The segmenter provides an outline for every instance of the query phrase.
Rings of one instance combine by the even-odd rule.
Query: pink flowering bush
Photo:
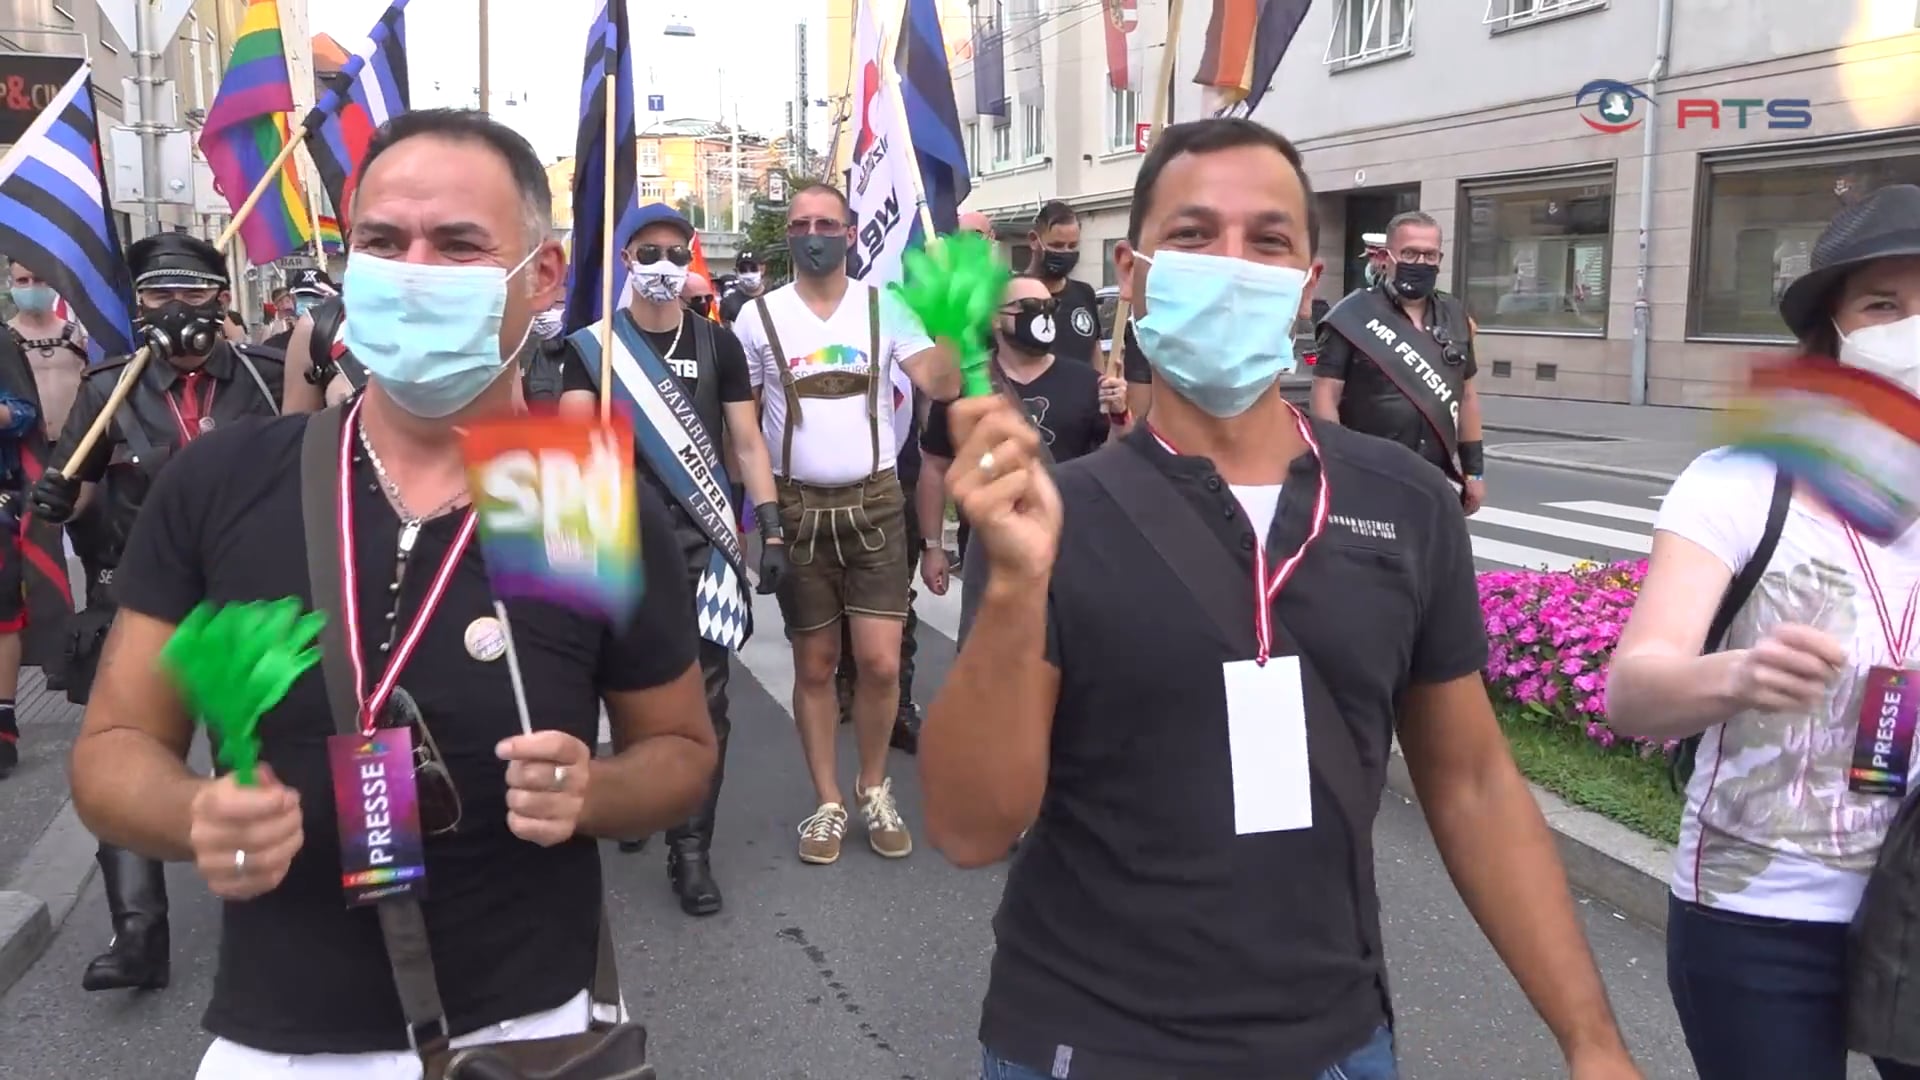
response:
[[[1646,573],[1646,560],[1605,565],[1589,564],[1566,571],[1521,570],[1480,573],[1479,592],[1489,647],[1486,681],[1497,703],[1504,701],[1544,719],[1560,719],[1580,726],[1587,736],[1606,748],[1627,741],[1651,753],[1663,747],[1616,735],[1606,724],[1606,678],[1610,658]]]

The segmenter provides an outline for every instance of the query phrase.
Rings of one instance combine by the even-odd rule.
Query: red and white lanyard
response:
[[[173,392],[169,391],[164,396],[181,435],[183,445],[204,433],[218,387],[217,381],[210,376],[206,376],[207,388],[202,396],[193,422],[189,422]],[[192,390],[190,382],[181,389],[191,398]],[[190,377],[183,377],[183,384]]]
[[[1897,668],[1905,665],[1914,634],[1917,608],[1920,608],[1920,581],[1916,582],[1909,592],[1897,630],[1886,597],[1868,558],[1865,544],[1857,532],[1849,525],[1842,525],[1861,571],[1881,626],[1890,655],[1890,664]]]
[[[1310,451],[1322,467],[1308,534],[1296,550],[1269,574],[1265,546],[1265,531],[1261,523],[1254,523],[1257,533],[1254,549],[1254,583],[1256,595],[1255,627],[1257,648],[1256,663],[1262,666],[1270,659],[1273,633],[1271,609],[1275,599],[1300,565],[1311,545],[1324,531],[1330,513],[1330,487],[1324,458],[1308,423],[1298,410],[1289,406],[1295,423]],[[1149,423],[1149,431],[1164,450],[1177,456],[1180,452]]]
[[[352,453],[358,416],[363,399],[356,398],[343,421],[337,496],[337,519],[346,642],[357,694],[362,695],[358,716],[362,738],[370,738],[408,660],[418,645],[453,576],[475,530],[478,516],[469,509],[418,610],[395,644],[378,682],[369,690],[359,615],[358,580],[354,552]]]

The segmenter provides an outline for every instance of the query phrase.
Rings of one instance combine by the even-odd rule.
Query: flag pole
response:
[[[610,425],[611,419],[613,374],[612,370],[614,313],[614,261],[618,249],[616,243],[616,162],[618,134],[618,73],[616,64],[607,63],[604,78],[605,108],[605,132],[603,156],[603,215],[601,299],[602,313],[599,329],[600,349],[600,419],[603,426]],[[616,48],[626,48],[626,42],[618,42]]]
[[[1171,89],[1177,62],[1182,0],[1169,0],[1167,33],[1153,107],[1149,122],[1149,149],[1165,124],[1171,102]],[[1113,325],[1114,330],[1105,364],[1107,375],[1115,377],[1124,377],[1124,341],[1130,305],[1123,290],[1116,304]]]
[[[66,476],[74,464],[85,460],[106,431],[151,357],[151,347],[142,344],[126,364],[109,397],[71,454],[57,471]],[[214,246],[225,252],[272,182],[277,180],[283,167],[304,140],[308,128],[304,122],[292,130],[285,144],[221,233]]]

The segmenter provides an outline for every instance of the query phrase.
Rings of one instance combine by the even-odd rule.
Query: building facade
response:
[[[1359,283],[1358,237],[1409,208],[1433,214],[1447,234],[1443,285],[1467,299],[1481,327],[1480,356],[1489,392],[1684,405],[1711,405],[1742,378],[1752,355],[1787,344],[1774,307],[1781,289],[1806,267],[1814,237],[1843,203],[1890,182],[1920,182],[1920,13],[1914,0],[1672,2],[1664,51],[1660,0],[1335,0],[1313,4],[1255,117],[1297,142],[1319,195],[1326,299]],[[1039,200],[1061,197],[1083,211],[1083,277],[1096,285],[1112,282],[1111,246],[1122,234],[1137,162],[1133,126],[1150,118],[1149,95],[1108,90],[1101,13],[1065,0],[1037,12],[1038,33],[1018,32],[1036,0],[978,0],[979,17],[1008,27],[1003,61],[1007,117],[980,115],[971,64],[956,66],[956,90],[975,153],[975,206],[1021,234]],[[1137,54],[1156,83],[1165,40],[1166,0],[1140,0]],[[1197,70],[1211,5],[1187,3],[1178,41],[1177,71]],[[1173,82],[1173,120],[1204,115],[1206,94],[1181,76]]]

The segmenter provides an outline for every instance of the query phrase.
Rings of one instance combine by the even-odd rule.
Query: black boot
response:
[[[714,725],[717,747],[716,765],[705,802],[686,823],[667,831],[669,880],[684,912],[695,917],[717,914],[724,904],[721,891],[711,872],[710,853],[718,801],[724,775],[730,732],[727,691],[730,668],[727,651],[702,641],[700,658],[709,715]]]
[[[899,692],[899,704],[895,722],[890,737],[890,746],[911,755],[916,755],[922,715],[913,698],[913,689],[916,667],[918,618],[911,605],[914,593],[909,591],[910,602],[907,619],[903,630],[900,657]]]
[[[107,951],[94,959],[85,969],[82,984],[85,991],[121,989],[159,990],[167,986],[170,978],[169,933],[163,864],[102,843],[97,854],[115,933]]]

